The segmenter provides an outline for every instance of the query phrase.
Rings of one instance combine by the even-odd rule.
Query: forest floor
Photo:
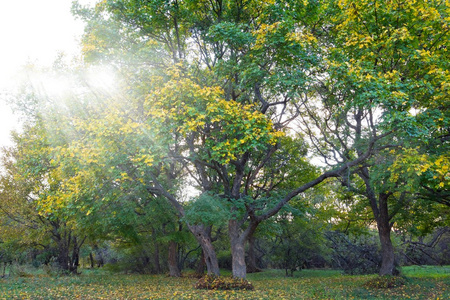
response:
[[[388,289],[368,288],[364,286],[366,282],[377,277],[376,275],[353,276],[343,275],[339,271],[327,270],[304,270],[294,273],[294,277],[284,277],[284,271],[278,270],[267,270],[263,272],[248,275],[248,280],[252,282],[255,287],[255,291],[222,291],[200,290],[192,288],[198,279],[187,276],[180,278],[172,278],[162,275],[135,275],[113,274],[98,270],[83,270],[80,276],[52,276],[39,272],[10,276],[6,278],[0,278],[0,299],[278,299],[387,299],[450,299],[450,266],[429,266],[425,267],[411,266],[402,269],[402,273],[406,278],[406,284],[400,287]]]

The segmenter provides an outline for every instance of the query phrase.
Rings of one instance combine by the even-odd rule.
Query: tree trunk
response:
[[[391,231],[391,226],[389,220],[387,201],[389,196],[387,194],[381,193],[379,196],[379,214],[377,220],[377,224],[380,241],[381,245],[382,255],[382,264],[380,270],[379,275],[398,275],[395,265],[395,259],[394,250],[391,239],[390,235]]]
[[[174,240],[169,242],[168,255],[169,275],[169,276],[174,277],[180,277],[181,275],[180,269],[178,268],[177,251],[177,244]]]
[[[398,275],[398,271],[395,266],[395,261],[394,250],[390,236],[391,229],[390,218],[388,206],[388,199],[392,193],[380,193],[377,195],[371,185],[369,171],[367,167],[362,169],[362,172],[357,174],[364,180],[366,188],[366,196],[368,197],[377,225],[382,253],[382,262],[379,275]]]
[[[245,251],[245,244],[246,240],[240,232],[240,227],[237,220],[229,220],[229,233],[231,246],[232,264],[232,273],[233,277],[240,278],[246,278],[246,274]]]
[[[76,274],[79,263],[79,250],[78,241],[76,236],[74,236],[72,240],[73,240],[73,244],[72,255],[69,259],[69,271],[72,273]]]
[[[205,259],[206,266],[207,268],[207,272],[210,276],[212,274],[220,277],[220,271],[216,254],[209,234],[205,229],[203,225],[188,225],[191,232],[192,232],[202,248]]]
[[[253,234],[248,237],[248,256],[247,269],[247,273],[252,273],[261,272],[261,268],[260,270],[257,266],[256,259],[255,239],[255,238]]]
[[[65,239],[62,238],[62,239],[58,241],[58,255],[57,260],[58,266],[61,270],[66,271],[70,270],[69,269],[69,249]]]
[[[90,261],[90,268],[93,269],[95,268],[95,264],[92,252],[91,251],[89,255]]]
[[[381,244],[382,256],[382,263],[379,274],[382,276],[385,275],[396,275],[395,263],[394,250],[391,240],[390,235],[390,228],[386,228],[379,225],[378,228],[379,236]]]
[[[200,257],[197,265],[195,270],[196,276],[201,277],[203,276],[205,268],[205,258],[203,250],[201,251],[201,255]]]

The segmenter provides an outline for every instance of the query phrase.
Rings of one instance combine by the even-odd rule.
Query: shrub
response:
[[[334,232],[327,232],[326,237],[333,252],[332,256],[334,268],[342,269],[345,274],[355,275],[368,274],[374,274],[378,272],[381,265],[381,255],[376,236],[354,236],[350,237],[345,234],[336,231]]]
[[[364,287],[369,288],[382,289],[393,288],[402,286],[406,284],[406,279],[405,277],[397,276],[378,276],[368,281],[364,284]]]
[[[10,266],[10,275],[18,277],[32,277],[32,275],[27,265],[20,265],[16,263],[15,263],[11,265]]]
[[[253,290],[254,286],[250,282],[245,279],[236,278],[232,277],[222,277],[210,275],[206,275],[199,280],[193,287],[197,289],[218,290]]]

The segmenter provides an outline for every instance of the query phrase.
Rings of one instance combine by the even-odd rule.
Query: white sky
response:
[[[10,144],[9,136],[11,130],[19,128],[19,122],[5,102],[4,95],[14,84],[13,78],[19,68],[27,62],[33,62],[44,66],[49,65],[53,62],[59,52],[63,52],[71,56],[79,54],[79,42],[83,29],[83,23],[79,20],[75,20],[70,11],[72,0],[0,0],[0,39],[1,43],[0,52],[0,147]],[[90,4],[99,0],[80,0],[80,4]]]

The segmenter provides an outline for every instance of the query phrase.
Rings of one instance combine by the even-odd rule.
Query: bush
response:
[[[10,275],[18,277],[32,277],[31,271],[30,270],[28,266],[24,265],[20,265],[16,263],[15,263],[11,265],[10,266]]]
[[[364,284],[364,287],[369,288],[381,289],[394,288],[402,286],[406,284],[406,278],[399,276],[378,276],[368,281]]]
[[[378,272],[382,262],[381,254],[376,236],[358,236],[350,237],[345,234],[338,232],[327,232],[326,237],[333,251],[332,258],[334,268],[342,269],[345,274],[355,275],[370,274],[374,274]]]
[[[222,277],[210,275],[206,275],[199,280],[193,287],[197,289],[218,290],[254,290],[254,286],[248,281],[244,279],[237,278],[231,277]]]
[[[229,250],[224,250],[222,251],[218,251],[217,256],[219,266],[221,269],[232,270],[232,258],[231,251]]]

